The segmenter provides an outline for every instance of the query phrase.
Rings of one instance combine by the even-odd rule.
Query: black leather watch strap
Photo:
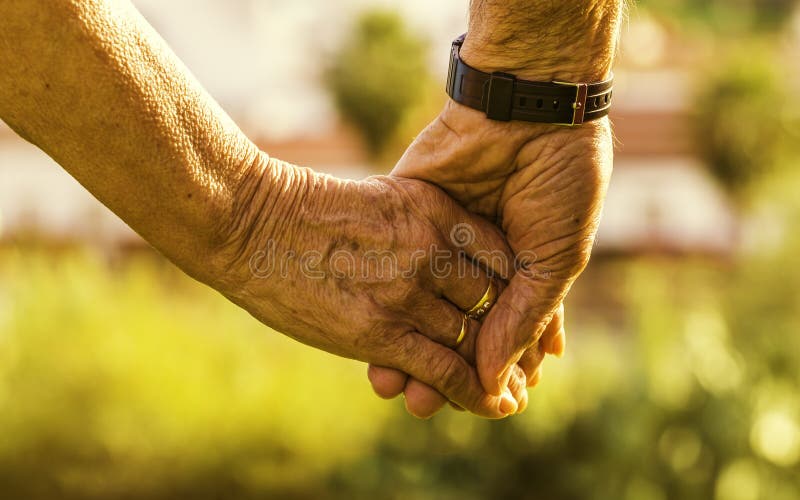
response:
[[[455,101],[472,108],[485,112],[490,119],[502,121],[514,120],[575,126],[607,115],[610,109],[613,93],[613,78],[603,82],[592,83],[538,82],[517,79],[514,75],[497,72],[489,74],[472,68],[460,59],[460,50],[466,35],[462,35],[452,43],[450,66],[447,83],[447,93]]]

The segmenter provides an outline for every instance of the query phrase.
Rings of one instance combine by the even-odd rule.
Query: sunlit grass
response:
[[[49,451],[70,453],[67,470],[53,471],[60,481],[98,483],[133,489],[199,470],[233,465],[245,483],[264,481],[293,484],[320,474],[352,456],[369,452],[379,428],[396,406],[376,399],[369,388],[363,364],[341,359],[310,349],[271,331],[214,292],[194,282],[152,257],[134,258],[110,269],[85,252],[54,256],[33,252],[5,252],[0,261],[0,318],[2,329],[0,340],[0,461],[15,464],[21,455],[45,461]]]

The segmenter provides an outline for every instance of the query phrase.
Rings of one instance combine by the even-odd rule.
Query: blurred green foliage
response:
[[[800,7],[799,0],[642,0],[636,6],[659,18],[662,25],[671,26],[675,40],[671,42],[679,60],[682,52],[693,53],[695,90],[689,109],[696,150],[713,175],[742,206],[758,183],[779,167],[794,164],[800,153],[797,129],[800,125],[800,103],[792,97],[798,89],[793,76],[797,69],[792,47],[792,30],[796,30],[791,21]]]
[[[395,11],[366,11],[358,20],[350,37],[332,58],[332,62],[326,72],[325,81],[343,118],[356,127],[363,136],[370,152],[377,157],[391,139],[409,109],[419,101],[429,78],[426,62],[426,44],[410,32],[399,15]]]
[[[389,407],[371,395],[363,366],[308,349],[271,332],[221,297],[180,274],[167,263],[153,257],[135,258],[118,267],[104,267],[90,254],[53,255],[37,251],[7,252],[0,255],[0,499],[94,498],[250,498],[253,492],[289,499],[298,490],[301,497],[314,498],[325,492],[318,480],[333,466],[369,452]]]
[[[789,134],[788,118],[798,109],[798,105],[789,97],[789,91],[768,50],[762,49],[743,50],[740,45],[736,55],[720,64],[718,70],[704,73],[698,83],[700,87],[692,107],[694,114],[694,135],[698,149],[713,175],[731,192],[738,194],[776,167],[784,150],[793,142]]]
[[[791,18],[790,14],[798,4],[798,0],[637,0],[635,4],[659,15],[681,22],[686,29],[701,31],[711,30],[716,33],[729,34],[737,34],[757,31],[768,32],[783,28]]]

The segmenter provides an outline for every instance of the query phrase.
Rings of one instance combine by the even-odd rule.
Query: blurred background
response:
[[[401,400],[385,402],[372,395],[364,365],[308,349],[266,328],[210,290],[184,277],[43,154],[0,124],[0,499],[202,499],[311,498],[472,499],[497,498],[647,500],[793,500],[800,496],[800,242],[795,222],[800,216],[800,2],[792,0],[642,0],[630,8],[616,70],[617,88],[613,118],[617,140],[615,169],[593,261],[567,301],[567,355],[547,360],[526,414],[494,423],[447,410],[425,423],[406,415]],[[443,106],[449,42],[466,28],[467,0],[338,0],[134,0],[136,5],[241,127],[270,155],[349,178],[387,171],[416,134]]]

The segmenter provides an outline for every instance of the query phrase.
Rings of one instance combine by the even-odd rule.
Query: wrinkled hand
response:
[[[494,395],[506,384],[512,366],[519,361],[531,381],[538,381],[538,368],[544,352],[557,352],[563,349],[563,298],[589,259],[612,166],[612,139],[607,119],[572,128],[519,122],[492,122],[482,113],[449,101],[444,110],[415,140],[393,171],[393,175],[429,181],[439,186],[469,210],[496,222],[501,226],[516,257],[516,271],[506,289],[485,319],[477,340],[477,369],[484,387]],[[432,415],[444,399],[415,380],[405,381],[405,375],[371,366],[370,378],[377,393],[387,396],[396,395],[398,386],[404,383],[409,410],[420,416]]]
[[[480,251],[498,252],[507,257],[511,254],[500,231],[490,223],[465,211],[437,187],[415,180],[377,176],[363,181],[343,181],[270,160],[266,166],[256,165],[247,176],[235,198],[242,200],[237,221],[222,254],[227,255],[230,282],[223,290],[228,297],[262,321],[304,343],[346,357],[395,368],[415,377],[467,410],[494,419],[513,413],[526,404],[525,375],[517,370],[501,397],[486,394],[472,365],[453,349],[462,326],[463,314],[458,310],[479,300],[491,279],[485,271],[473,267],[469,257]],[[453,244],[449,234],[457,224],[470,224],[476,238],[465,246]],[[263,179],[285,179],[277,189]],[[470,337],[475,338],[479,325],[470,323]],[[462,344],[460,352],[467,354],[475,347]],[[457,273],[467,265],[471,272]]]

